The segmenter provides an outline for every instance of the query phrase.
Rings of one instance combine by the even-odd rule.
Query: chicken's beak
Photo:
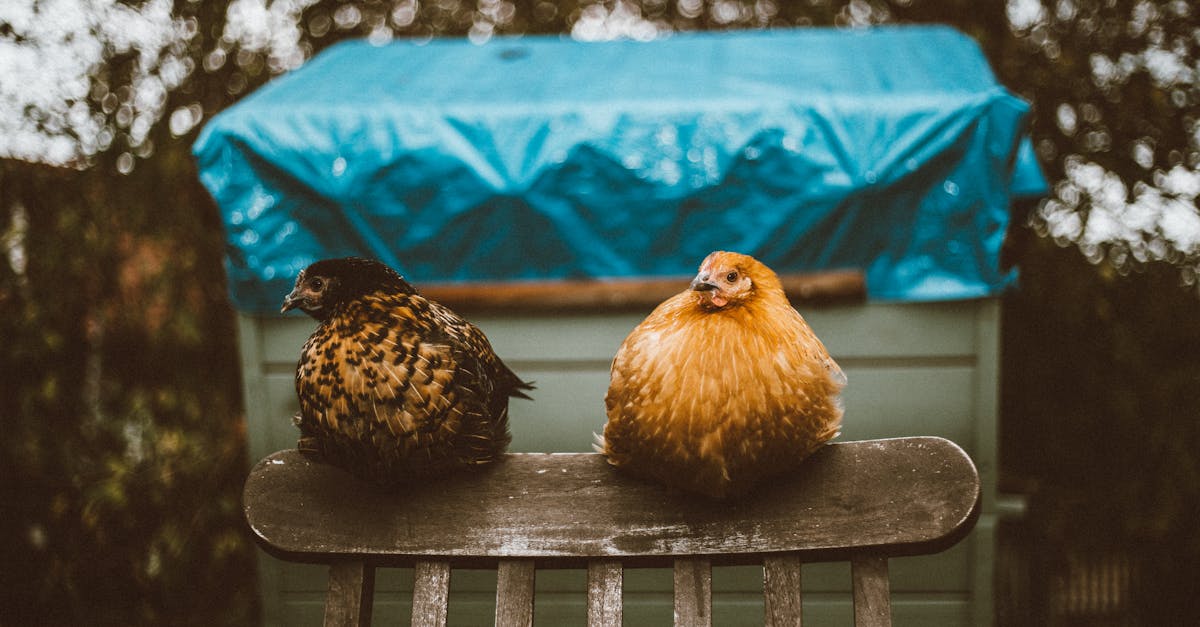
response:
[[[717,289],[718,286],[708,281],[708,275],[699,275],[690,283],[690,289],[694,291],[711,291]]]
[[[285,297],[280,313],[281,314],[298,307],[302,299],[297,290],[295,289]]]

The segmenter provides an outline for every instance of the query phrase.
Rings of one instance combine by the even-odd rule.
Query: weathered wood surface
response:
[[[587,590],[587,623],[589,627],[621,627],[623,614],[623,568],[620,562],[612,560],[593,560],[588,563]]]
[[[763,583],[764,593],[765,627],[801,627],[802,619],[801,560],[797,554],[774,554],[763,556]]]
[[[675,558],[673,574],[674,608],[674,624],[678,627],[710,627],[712,623],[712,568],[710,559],[696,557]]]
[[[444,627],[447,623],[449,599],[450,576],[451,570],[449,562],[443,561],[417,561],[414,567],[414,586],[411,624],[415,627]]]
[[[710,555],[716,563],[747,563],[737,556],[774,552],[799,552],[804,561],[847,559],[855,549],[876,547],[884,555],[927,553],[947,548],[968,532],[978,513],[980,486],[977,471],[968,456],[954,443],[934,436],[831,444],[818,451],[791,476],[771,481],[744,498],[730,502],[716,502],[673,491],[618,473],[598,454],[514,454],[485,470],[387,493],[357,481],[338,469],[309,461],[292,449],[272,454],[253,467],[244,489],[244,514],[259,543],[278,556],[299,561],[328,561],[334,556],[370,555],[407,565],[425,556],[492,562],[509,557],[562,558],[547,565],[582,566],[590,556],[668,565],[674,556]]]
[[[418,286],[421,294],[460,311],[516,312],[541,311],[588,311],[626,309],[649,309],[686,288],[691,277],[629,279],[435,283]],[[858,302],[865,298],[865,277],[860,270],[835,270],[823,272],[780,275],[785,292],[794,303]]]
[[[891,625],[889,568],[886,557],[875,555],[857,555],[851,559],[852,587],[855,627],[887,627]]]
[[[330,565],[327,598],[323,623],[325,627],[368,627],[371,623],[375,576],[375,568],[361,560],[337,560]]]
[[[498,566],[497,591],[496,627],[532,627],[534,614],[535,566],[532,560],[525,559],[513,560],[501,560]]]

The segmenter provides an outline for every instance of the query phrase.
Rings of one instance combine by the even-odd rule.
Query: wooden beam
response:
[[[491,466],[411,487],[399,500],[336,468],[308,459],[293,449],[271,455],[253,469],[244,491],[245,516],[255,536],[268,549],[310,561],[319,556],[369,554],[392,563],[409,563],[427,554],[447,559],[576,558],[581,568],[598,555],[626,565],[669,564],[676,555],[706,555],[716,563],[731,563],[721,556],[797,552],[806,561],[845,559],[858,548],[870,545],[891,556],[929,552],[950,546],[968,532],[978,513],[979,477],[971,461],[957,445],[940,438],[922,437],[827,444],[803,462],[802,470],[766,483],[727,507],[613,470],[602,455],[592,453],[510,454]],[[755,520],[756,534],[744,534],[745,520]],[[496,529],[503,529],[505,541],[498,541]]]
[[[588,563],[588,599],[587,622],[588,627],[618,627],[622,626],[623,604],[623,566],[618,560],[593,560]]]
[[[495,620],[496,627],[532,627],[534,614],[535,566],[533,560],[500,560],[498,567],[497,602]]]
[[[361,560],[344,560],[331,563],[330,568],[324,622],[324,627],[369,627],[371,623],[375,576],[375,568]]]
[[[764,577],[764,591],[765,627],[801,627],[802,615],[801,569],[802,564],[798,554],[773,554],[765,556],[763,561]]]
[[[856,627],[891,627],[890,596],[890,587],[887,557],[878,555],[857,555],[851,559],[853,602]]]
[[[690,277],[657,277],[641,279],[614,279],[490,282],[431,283],[418,286],[422,294],[455,310],[500,312],[649,310],[671,296],[687,288]],[[865,298],[865,280],[862,272],[853,269],[813,273],[780,275],[780,279],[792,303],[858,302]]]
[[[710,627],[712,623],[712,593],[711,589],[712,569],[710,560],[697,557],[675,558],[674,565],[674,624],[678,627]]]
[[[450,563],[445,561],[418,561],[414,568],[414,586],[411,624],[415,627],[445,627],[447,621],[450,579]]]

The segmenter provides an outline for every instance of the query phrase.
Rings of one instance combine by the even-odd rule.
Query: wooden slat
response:
[[[273,454],[254,467],[243,492],[246,520],[263,547],[285,558],[313,560],[331,554],[371,554],[401,562],[430,554],[464,558],[577,557],[581,565],[591,556],[665,564],[678,555],[738,556],[767,552],[802,552],[805,560],[846,558],[856,546],[882,546],[889,555],[929,552],[948,547],[965,535],[978,512],[979,478],[972,462],[959,447],[941,438],[924,437],[828,444],[785,480],[772,481],[733,503],[714,503],[618,473],[598,454],[514,454],[486,469],[408,488],[401,499],[355,480],[340,470],[308,460],[293,450]],[[449,515],[467,507],[470,515]],[[757,521],[748,533],[744,520]]]
[[[495,626],[500,627],[529,627],[533,626],[534,606],[535,566],[533,560],[501,560],[498,567],[497,600]]]
[[[797,554],[772,554],[764,557],[763,563],[765,627],[801,627],[802,615],[801,571],[802,563]]]
[[[588,311],[624,309],[651,309],[666,299],[686,289],[692,277],[679,276],[636,279],[554,280],[536,281],[437,283],[417,285],[421,294],[457,310],[498,312],[575,311]],[[779,275],[785,291],[793,302],[820,302],[861,301],[865,296],[865,277],[860,270],[834,270],[825,272]]]
[[[712,622],[711,602],[712,598],[711,584],[712,574],[711,561],[705,558],[687,557],[674,560],[674,624],[678,627],[702,627],[711,626]]]
[[[851,563],[854,614],[856,627],[891,627],[890,601],[890,587],[887,557],[874,555],[853,556]]]
[[[418,561],[414,568],[414,585],[412,615],[412,626],[417,627],[442,627],[446,625],[448,611],[450,578],[450,563],[443,561]]]
[[[324,627],[370,627],[372,613],[375,575],[375,568],[361,560],[334,561],[330,566],[324,621]]]
[[[621,627],[623,614],[623,567],[619,561],[609,560],[593,560],[588,563],[588,600],[587,621],[588,627]]]

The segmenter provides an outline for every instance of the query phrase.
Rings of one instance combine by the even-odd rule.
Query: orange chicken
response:
[[[803,318],[790,304],[774,271],[750,256],[718,250],[705,258],[689,288],[663,302],[627,336],[612,364],[610,386],[606,396],[607,423],[596,447],[619,469],[685,490],[720,499],[742,494],[764,478],[797,470],[801,461],[839,433],[843,412],[840,393],[847,379]]]

